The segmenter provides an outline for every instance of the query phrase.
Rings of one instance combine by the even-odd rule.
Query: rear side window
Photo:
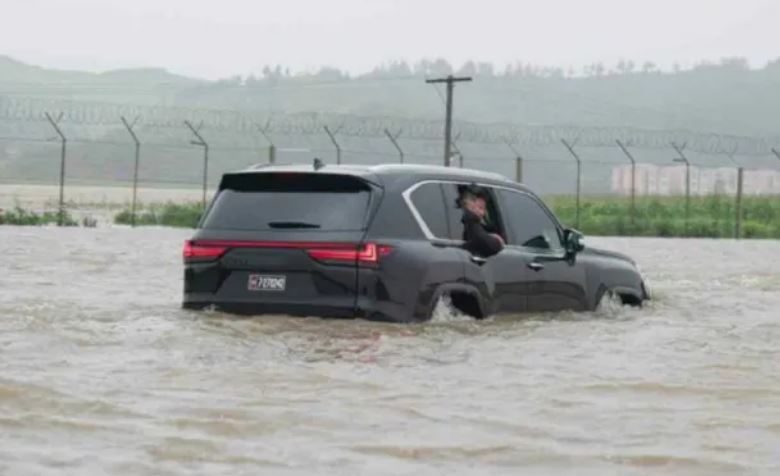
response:
[[[258,173],[226,175],[221,182],[220,190],[202,224],[204,229],[261,230],[291,230],[357,231],[365,229],[371,193],[370,187],[358,177],[302,173]]]
[[[442,190],[440,184],[436,183],[427,183],[416,188],[411,195],[411,201],[430,231],[435,237],[444,239],[448,238],[449,234],[447,218]]]
[[[550,216],[534,198],[523,193],[501,190],[502,202],[502,213],[509,229],[509,244],[540,249],[561,249],[562,245],[558,227]]]

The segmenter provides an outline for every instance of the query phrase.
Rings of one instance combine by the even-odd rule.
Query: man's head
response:
[[[478,217],[482,218],[486,215],[487,197],[487,191],[475,184],[471,184],[461,190],[460,203],[461,207],[475,213]]]

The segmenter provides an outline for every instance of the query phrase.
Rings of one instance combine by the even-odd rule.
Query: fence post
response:
[[[636,206],[636,161],[635,159],[626,146],[620,140],[616,140],[617,145],[619,146],[622,151],[631,162],[631,218],[631,224],[632,230],[635,230],[635,226]]]
[[[327,125],[323,126],[325,131],[334,145],[336,149],[337,157],[337,165],[341,165],[341,148],[339,144],[336,140],[335,135],[340,129],[339,127],[335,132],[331,132]]]
[[[276,148],[275,144],[268,133],[270,129],[270,118],[266,123],[265,127],[257,126],[258,129],[265,138],[269,144],[268,155],[268,163],[272,165],[276,163]]]
[[[516,162],[515,166],[516,172],[516,181],[519,183],[523,183],[523,159],[520,155],[516,156]]]
[[[133,186],[131,212],[131,226],[136,227],[136,219],[137,189],[140,153],[140,142],[133,129],[133,127],[138,119],[137,117],[134,119],[132,124],[128,123],[124,116],[119,116],[131,137],[135,145],[134,163]]]
[[[207,180],[208,182],[208,160],[209,146],[199,132],[203,125],[202,121],[196,129],[187,119],[184,123],[198,140],[191,141],[191,144],[200,146],[204,148],[204,157],[203,180],[202,209],[203,208],[204,213],[206,208]]]
[[[580,206],[581,184],[581,159],[578,155],[573,148],[577,141],[576,140],[571,144],[564,139],[561,139],[561,141],[575,159],[577,164],[577,172],[576,195],[576,217],[575,224],[576,228],[580,228]]]
[[[685,214],[685,218],[684,233],[687,238],[689,234],[690,199],[690,162],[684,152],[686,145],[684,142],[680,147],[672,141],[671,145],[680,156],[680,157],[672,159],[676,162],[684,163],[686,168],[686,191]]]
[[[744,167],[738,167],[737,172],[737,189],[735,219],[735,239],[741,239],[742,217],[742,204],[744,172]]]
[[[401,164],[405,163],[404,162],[405,156],[403,151],[398,142],[398,139],[402,132],[401,128],[395,135],[391,134],[389,130],[385,127],[384,131],[386,135],[391,142],[399,153],[399,159]]]
[[[451,141],[451,146],[454,151],[454,156],[455,154],[458,156],[458,160],[459,168],[463,168],[464,166],[464,157],[462,153],[457,145],[457,140],[459,140],[460,136],[460,132],[458,132],[457,136],[453,139]]]
[[[63,117],[63,113],[59,114],[55,121],[48,112],[45,112],[45,117],[55,130],[61,141],[61,158],[59,184],[59,199],[58,222],[58,226],[64,226],[65,222],[64,188],[65,182],[66,150],[67,139],[59,126],[59,123]]]
[[[737,182],[735,202],[735,216],[734,239],[741,239],[742,217],[742,204],[744,173],[744,169],[736,160],[734,156],[736,149],[725,153],[730,160],[737,168]]]
[[[515,155],[515,168],[516,182],[521,183],[523,182],[523,157],[510,141],[506,139],[504,139],[505,144],[510,148]]]

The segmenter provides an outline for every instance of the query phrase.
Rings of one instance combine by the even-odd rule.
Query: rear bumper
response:
[[[236,299],[220,299],[220,296],[209,293],[184,293],[182,305],[183,308],[197,310],[212,307],[225,312],[246,315],[285,315],[305,317],[352,318],[356,317],[353,299],[336,298],[326,299],[319,299],[315,302],[309,301],[299,301],[293,302],[274,299],[265,301]]]
[[[287,302],[283,303],[226,301],[215,300],[213,296],[206,294],[185,294],[181,308],[193,310],[201,310],[212,307],[220,311],[238,315],[253,316],[274,315],[283,316],[352,319],[357,318],[374,321],[400,323],[417,322],[407,310],[402,305],[385,302],[378,302],[370,299],[360,298],[357,307],[349,305],[334,303],[297,303]]]

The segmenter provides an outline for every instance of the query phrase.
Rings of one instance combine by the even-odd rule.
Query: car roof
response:
[[[294,172],[315,172],[325,174],[333,174],[357,176],[373,182],[384,181],[381,179],[398,178],[406,178],[413,179],[417,177],[423,177],[429,179],[488,182],[494,184],[510,185],[516,187],[520,185],[510,180],[501,174],[471,169],[417,164],[396,164],[362,165],[357,164],[341,165],[325,165],[316,170],[312,165],[297,164],[293,165],[278,165],[258,164],[236,173]]]

